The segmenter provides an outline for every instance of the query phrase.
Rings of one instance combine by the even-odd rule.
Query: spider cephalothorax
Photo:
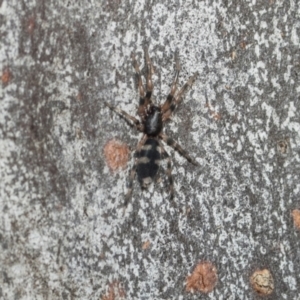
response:
[[[148,135],[149,136],[156,136],[161,132],[163,123],[162,121],[162,117],[161,108],[157,106],[151,104],[147,110],[147,112],[144,124],[144,133]]]
[[[125,198],[126,206],[132,194],[133,180],[136,174],[142,188],[147,188],[153,181],[159,170],[161,159],[167,159],[167,168],[166,172],[169,182],[171,200],[174,196],[173,179],[171,173],[171,161],[169,156],[162,145],[161,140],[176,150],[192,164],[198,165],[180,145],[162,132],[163,125],[170,117],[172,113],[181,101],[183,93],[190,87],[198,74],[192,75],[179,91],[177,91],[177,85],[179,73],[179,63],[176,59],[176,70],[175,77],[172,84],[170,92],[165,102],[159,106],[152,103],[151,98],[153,89],[152,76],[154,72],[147,48],[145,48],[145,55],[148,72],[146,79],[146,93],[145,91],[138,63],[133,53],[132,55],[133,65],[135,69],[138,81],[138,87],[140,96],[138,112],[139,120],[120,109],[105,103],[109,108],[117,113],[122,117],[130,124],[135,126],[137,130],[144,134],[137,146],[134,165],[131,171],[128,184],[128,190]]]

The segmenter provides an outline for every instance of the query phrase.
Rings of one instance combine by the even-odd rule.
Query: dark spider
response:
[[[176,70],[175,77],[172,84],[170,92],[164,104],[159,106],[152,103],[151,98],[153,89],[152,76],[154,72],[147,48],[145,48],[145,57],[148,71],[146,81],[146,94],[143,84],[140,69],[134,54],[132,54],[133,65],[135,69],[138,80],[138,86],[140,97],[138,110],[138,114],[141,121],[130,115],[124,111],[105,102],[106,105],[126,120],[130,125],[134,125],[138,131],[142,132],[143,136],[137,146],[135,154],[135,162],[130,174],[127,193],[125,197],[125,206],[131,198],[132,192],[133,180],[136,173],[142,188],[147,188],[152,182],[158,172],[161,159],[168,159],[166,173],[169,181],[170,189],[170,198],[173,199],[174,195],[173,179],[171,173],[171,162],[169,154],[165,150],[161,142],[162,139],[168,145],[172,147],[176,150],[192,164],[198,165],[180,145],[162,132],[163,125],[170,117],[172,113],[181,101],[183,93],[191,86],[196,78],[197,73],[190,77],[190,78],[177,93],[177,85],[180,68],[178,60],[176,58]]]

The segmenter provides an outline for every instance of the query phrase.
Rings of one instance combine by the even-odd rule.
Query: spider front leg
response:
[[[138,77],[138,86],[140,97],[139,101],[138,114],[141,118],[143,120],[146,113],[146,108],[148,104],[147,102],[150,101],[145,98],[145,92],[142,80],[142,78],[138,62],[137,61],[134,53],[131,54],[133,55],[131,55],[134,68],[135,68],[137,79]]]
[[[199,166],[199,164],[192,158],[190,156],[187,152],[187,151],[182,148],[178,143],[171,138],[164,134],[160,134],[159,136],[166,144],[170,146],[177,151],[191,163],[196,166]]]
[[[176,96],[169,107],[168,110],[166,110],[162,117],[163,122],[165,122],[170,117],[172,113],[178,105],[182,100],[182,96],[185,91],[190,87],[191,87],[193,83],[198,75],[198,73],[195,73],[194,75],[190,77],[188,81],[187,81],[176,95]]]
[[[113,106],[106,102],[103,103],[113,111],[115,112],[125,120],[128,124],[132,126],[132,125],[136,127],[139,131],[143,132],[143,126],[140,122],[139,120],[134,117],[130,115],[126,112],[118,108]]]
[[[146,106],[151,103],[151,98],[153,90],[153,87],[152,76],[154,73],[153,65],[150,58],[147,47],[145,47],[144,52],[145,52],[145,56],[147,67],[147,75],[146,84],[146,88],[145,105]]]
[[[130,173],[129,179],[127,185],[127,192],[125,197],[125,201],[124,205],[126,209],[127,206],[129,201],[130,201],[132,194],[133,186],[133,182],[136,172],[137,167],[139,160],[139,154],[143,145],[144,145],[147,139],[147,135],[144,134],[142,138],[138,144],[135,153],[135,161]]]
[[[171,105],[174,100],[174,95],[176,91],[178,80],[180,70],[180,66],[179,61],[177,57],[177,55],[175,60],[176,62],[176,69],[175,76],[173,82],[171,86],[171,89],[164,104],[161,107],[162,112],[163,114],[167,111],[168,111]]]
[[[173,200],[174,196],[174,189],[173,180],[172,171],[171,160],[169,155],[164,148],[161,142],[159,142],[162,153],[162,158],[165,159],[166,157],[167,161],[167,169],[165,170],[169,183],[170,200]]]

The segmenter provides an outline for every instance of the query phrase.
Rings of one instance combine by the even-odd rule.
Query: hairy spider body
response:
[[[180,69],[178,60],[176,58],[176,70],[175,77],[172,84],[171,89],[164,104],[159,106],[152,103],[151,99],[153,87],[152,78],[153,72],[153,66],[148,53],[148,49],[145,47],[145,57],[148,71],[146,79],[146,93],[145,91],[139,67],[134,54],[132,54],[133,65],[135,69],[138,81],[138,86],[140,97],[138,110],[139,120],[124,111],[105,102],[108,107],[122,117],[131,125],[135,126],[137,130],[143,133],[143,137],[139,142],[136,149],[135,162],[131,170],[127,187],[128,187],[127,193],[125,199],[125,206],[131,198],[134,178],[136,174],[142,188],[147,188],[154,180],[159,170],[161,159],[167,159],[167,166],[166,173],[169,182],[170,198],[174,198],[173,178],[171,174],[171,161],[169,156],[162,144],[161,140],[172,147],[188,160],[191,164],[198,165],[180,145],[162,132],[164,122],[168,120],[177,106],[181,102],[183,93],[191,86],[196,78],[197,74],[192,75],[179,91],[177,91],[177,83]]]

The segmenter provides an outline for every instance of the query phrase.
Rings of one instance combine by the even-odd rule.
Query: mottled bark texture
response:
[[[272,280],[269,299],[299,299],[300,273],[300,232],[294,224],[295,211],[300,210],[300,126],[299,122],[300,62],[299,40],[300,36],[299,0],[234,1],[214,0],[194,1],[72,0],[0,0],[0,218],[0,299],[255,299],[261,297],[253,290],[250,279],[256,270],[268,270]],[[105,160],[104,147],[112,138],[129,146],[132,154],[141,136],[103,104],[103,100],[135,116],[139,100],[138,88],[131,57],[133,50],[141,64],[141,73],[145,75],[143,48],[147,44],[154,67],[154,100],[161,103],[167,98],[176,71],[175,54],[177,53],[181,67],[178,83],[179,87],[198,71],[199,76],[164,129],[166,134],[181,144],[201,166],[193,166],[171,148],[165,147],[171,158],[174,181],[174,200],[170,203],[168,194],[167,161],[163,165],[157,183],[144,192],[134,180],[132,199],[124,213],[125,183],[134,160],[131,155],[127,170],[111,171]],[[209,294],[191,294],[185,286],[186,280],[200,262],[210,262],[215,268],[218,282],[205,290]]]

